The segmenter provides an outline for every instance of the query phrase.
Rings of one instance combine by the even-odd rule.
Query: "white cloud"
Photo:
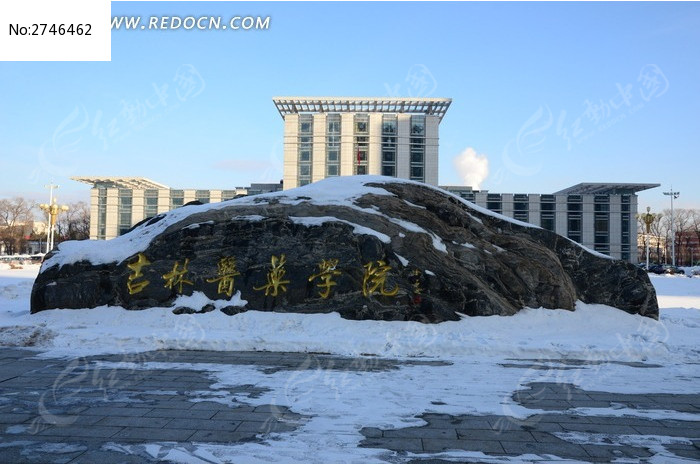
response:
[[[478,154],[473,148],[469,147],[453,159],[453,164],[460,176],[464,184],[471,187],[476,190],[481,189],[480,185],[487,178],[489,171],[489,162],[486,155]]]

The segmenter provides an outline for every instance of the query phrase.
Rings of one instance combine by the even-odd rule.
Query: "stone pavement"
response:
[[[141,353],[130,357],[118,355],[71,359],[40,359],[30,350],[0,348],[0,462],[65,463],[134,463],[162,461],[136,446],[127,453],[107,444],[143,444],[159,442],[187,445],[193,443],[216,443],[234,446],[238,443],[254,442],[265,443],[272,433],[292,433],[313,417],[302,415],[283,405],[250,405],[239,399],[231,404],[201,397],[215,381],[200,370],[169,367],[167,363],[200,363],[255,367],[263,372],[317,368],[353,371],[392,371],[408,364],[445,365],[434,361],[399,361],[375,358],[355,358],[287,353],[175,351]],[[439,458],[439,453],[448,450],[480,451],[487,457],[474,462],[494,462],[503,457],[529,455],[533,461],[547,462],[562,459],[590,462],[642,462],[654,454],[652,436],[666,437],[662,447],[679,462],[700,462],[700,394],[679,395],[657,394],[633,395],[581,390],[569,384],[533,382],[513,394],[513,400],[527,408],[546,411],[521,420],[506,416],[479,416],[426,413],[419,416],[427,422],[426,426],[395,429],[362,428],[360,447],[387,450],[388,462],[456,462]],[[573,408],[608,408],[614,405],[641,410],[677,411],[698,419],[685,421],[572,414],[566,411]],[[122,362],[164,362],[162,369],[138,369],[106,367],[99,363]],[[266,391],[243,380],[241,384],[226,390],[250,398],[258,397]],[[506,368],[537,367],[534,359],[530,364],[502,364]],[[610,437],[626,437],[625,444],[617,444]],[[643,364],[635,368],[654,368]],[[583,432],[588,440],[580,440]]]

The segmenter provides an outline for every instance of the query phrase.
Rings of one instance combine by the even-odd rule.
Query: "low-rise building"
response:
[[[241,196],[271,192],[282,190],[282,183],[255,183],[248,187],[238,187],[223,190],[183,189],[175,189],[143,177],[83,177],[72,177],[72,179],[92,186],[90,194],[90,239],[110,239],[123,234],[135,224],[145,219],[195,201],[202,203],[218,202],[235,198]]]
[[[487,209],[521,221],[530,223],[555,232],[598,252],[633,263],[637,263],[637,192],[657,187],[661,184],[611,183],[581,183],[551,194],[525,194],[491,193],[485,190],[473,190],[469,187],[459,186],[443,186],[442,188]]]

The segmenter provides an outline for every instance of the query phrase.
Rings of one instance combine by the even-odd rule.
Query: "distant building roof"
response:
[[[661,184],[641,183],[581,183],[554,193],[555,194],[598,194],[602,195],[607,194],[630,194],[649,189],[659,187]]]
[[[143,177],[117,177],[95,176],[76,176],[70,178],[73,180],[91,185],[95,187],[100,186],[111,188],[142,189],[169,189],[169,187],[167,186]]]
[[[437,116],[442,119],[453,100],[446,98],[375,97],[300,97],[290,96],[288,97],[273,97],[273,101],[283,119],[286,115],[304,112],[378,112],[401,113],[420,113]]]

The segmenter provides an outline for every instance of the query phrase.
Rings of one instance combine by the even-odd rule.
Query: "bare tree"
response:
[[[689,244],[685,238],[688,236],[690,222],[691,220],[691,214],[689,209],[676,209],[674,212],[674,223],[675,235],[673,239],[675,243],[676,259],[676,263],[679,264],[684,263],[687,258],[689,258]]]
[[[16,197],[10,200],[4,199],[0,200],[0,241],[5,247],[6,254],[14,254],[21,253],[26,246],[27,237],[31,235],[33,227],[33,210],[35,206],[34,202],[25,199],[21,197]]]
[[[68,205],[69,209],[59,215],[56,225],[56,242],[68,240],[81,240],[88,239],[90,234],[90,206],[86,203],[81,201],[76,203],[72,203]]]
[[[672,239],[675,243],[676,260],[677,264],[692,264],[700,255],[700,250],[698,246],[700,242],[700,212],[696,209],[684,209],[680,208],[674,210],[673,225],[676,237],[672,237],[672,233],[670,209],[664,210],[662,214],[655,214],[650,233],[655,239],[650,242],[656,241],[656,262],[671,262]],[[638,217],[639,223],[639,233],[643,234],[644,228],[640,213]]]

